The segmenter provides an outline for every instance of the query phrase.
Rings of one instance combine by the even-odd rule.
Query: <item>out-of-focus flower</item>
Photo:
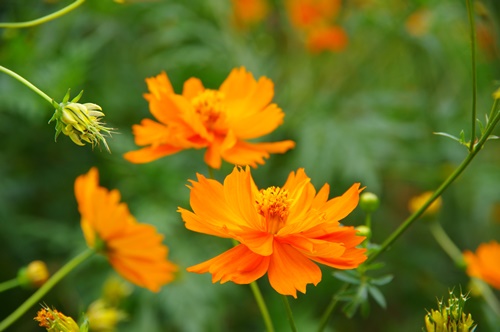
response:
[[[428,191],[416,196],[411,198],[408,204],[408,208],[410,213],[414,213],[423,206],[426,201],[433,195],[433,191]],[[442,198],[439,196],[426,210],[423,214],[423,216],[432,216],[436,215],[439,211],[442,205]]]
[[[99,299],[90,304],[90,305],[86,312],[86,315],[89,322],[89,326],[91,331],[105,332],[110,332],[115,331],[118,323],[126,319],[127,315],[122,311],[113,306],[109,305],[105,300]]]
[[[464,314],[465,301],[469,298],[461,293],[459,298],[455,296],[451,290],[449,294],[450,297],[447,303],[438,300],[438,310],[431,309],[431,311],[426,314],[425,319],[426,332],[471,332],[475,330],[474,322],[472,319],[471,314]]]
[[[41,286],[47,281],[50,276],[46,265],[43,261],[37,260],[30,263],[25,267],[19,270],[17,278],[21,286],[29,287],[33,287],[37,288]]]
[[[105,127],[100,121],[104,114],[100,106],[92,103],[88,103],[82,104],[77,102],[82,97],[83,91],[69,103],[69,90],[64,98],[62,103],[58,104],[53,102],[54,107],[56,108],[55,112],[49,122],[56,121],[56,131],[55,138],[57,138],[61,132],[69,137],[76,144],[82,146],[87,142],[94,146],[102,142],[108,151],[110,151],[106,141],[101,132],[111,134],[112,128]]]
[[[255,185],[248,166],[244,169],[235,168],[222,184],[198,174],[198,181],[191,181],[190,205],[194,212],[179,208],[186,227],[192,231],[237,240],[240,244],[216,257],[187,269],[192,273],[212,273],[212,281],[224,283],[230,281],[239,284],[249,284],[267,273],[270,284],[280,294],[296,296],[296,290],[305,293],[307,283],[318,284],[321,279],[321,269],[312,261],[340,269],[354,269],[366,260],[365,249],[356,248],[365,238],[357,235],[354,228],[340,225],[339,221],[346,217],[358,204],[360,190],[359,183],[355,184],[341,196],[328,200],[329,188],[327,183],[317,193],[303,169],[291,173],[283,187],[271,187],[260,190]]]
[[[80,328],[72,318],[66,316],[60,312],[54,309],[50,309],[49,307],[44,307],[38,311],[37,316],[33,319],[39,322],[39,326],[45,327],[48,332],[80,332]]]
[[[124,155],[125,159],[135,163],[144,163],[191,148],[206,148],[205,161],[212,168],[220,169],[222,158],[231,164],[256,166],[264,163],[264,159],[269,157],[269,153],[283,153],[295,146],[294,142],[289,140],[271,143],[252,143],[247,141],[270,133],[283,123],[284,113],[276,104],[270,104],[274,94],[273,82],[262,76],[257,82],[253,76],[243,68],[233,70],[218,90],[206,89],[198,78],[191,78],[185,82],[182,95],[175,94],[166,73],[146,80],[150,93],[144,95],[149,103],[151,113],[159,122],[148,119],[142,120],[141,124],[132,126],[136,144],[145,147],[139,150],[129,152]]]
[[[494,240],[488,243],[483,243],[478,246],[475,254],[470,251],[465,251],[463,255],[467,265],[467,274],[471,277],[475,277],[484,281],[500,291],[500,244]]]
[[[407,19],[405,23],[406,31],[411,35],[415,37],[422,37],[428,33],[432,23],[433,17],[431,11],[425,8],[421,8],[412,13]]]
[[[167,260],[168,248],[162,244],[163,236],[158,233],[152,225],[138,223],[130,213],[126,204],[120,202],[120,193],[116,190],[109,191],[105,188],[99,186],[98,172],[96,168],[92,168],[87,174],[79,176],[75,182],[75,193],[81,218],[81,226],[88,246],[105,255],[114,269],[126,279],[137,285],[147,288],[152,291],[159,291],[160,287],[173,279],[173,273],[178,268]]]
[[[333,20],[340,10],[341,4],[341,0],[286,0],[286,6],[292,25],[299,29],[307,29],[329,23]]]
[[[348,37],[343,28],[336,26],[326,26],[313,29],[307,34],[307,39],[306,43],[308,50],[312,53],[319,53],[323,51],[327,51],[338,52],[342,50],[347,46],[348,42]]]
[[[232,11],[233,19],[236,25],[243,28],[247,27],[260,22],[268,15],[269,10],[269,6],[266,0],[231,0],[232,6]]]
[[[102,294],[102,299],[111,305],[118,306],[121,301],[132,293],[132,289],[131,284],[116,276],[111,276],[113,277],[108,278],[105,283],[103,287]]]

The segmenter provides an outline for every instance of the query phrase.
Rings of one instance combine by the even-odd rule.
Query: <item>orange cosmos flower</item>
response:
[[[232,4],[233,12],[233,18],[235,22],[238,26],[245,27],[249,26],[253,24],[261,22],[267,15],[269,10],[267,0],[231,0]]]
[[[338,52],[344,50],[348,42],[348,38],[346,33],[343,28],[336,26],[325,26],[313,29],[308,33],[307,38],[307,47],[310,52],[314,53],[318,53],[323,51],[327,51]]]
[[[286,4],[291,23],[297,28],[302,29],[306,29],[322,24],[331,20],[338,14],[341,6],[341,0],[287,0]]]
[[[274,94],[272,81],[262,76],[257,82],[253,76],[243,68],[233,70],[218,90],[206,89],[198,78],[191,78],[185,82],[182,95],[176,95],[165,72],[146,80],[150,93],[144,95],[149,103],[151,113],[159,122],[148,119],[143,120],[140,125],[133,125],[136,145],[147,146],[139,150],[126,153],[124,158],[135,163],[145,163],[190,148],[207,148],[204,161],[212,168],[220,168],[222,158],[231,164],[256,166],[264,163],[264,158],[268,158],[270,153],[283,153],[295,146],[294,142],[289,140],[272,143],[251,143],[246,140],[260,137],[273,131],[283,122],[284,114],[276,104],[270,104]]]
[[[354,269],[366,260],[365,249],[355,248],[365,237],[357,236],[354,227],[343,227],[338,221],[347,216],[358,204],[360,190],[359,183],[355,184],[341,196],[328,200],[329,188],[327,183],[317,193],[303,169],[291,173],[283,187],[271,187],[258,191],[247,165],[246,169],[235,168],[222,184],[198,174],[198,182],[191,180],[190,202],[193,212],[179,208],[181,214],[187,228],[197,232],[238,240],[240,244],[216,257],[197,265],[190,267],[188,271],[198,273],[211,273],[213,282],[222,282],[232,281],[238,284],[247,284],[261,277],[267,272],[270,284],[280,294],[296,296],[296,289],[305,294],[307,284],[312,283],[316,285],[321,279],[321,270],[313,261],[339,269]]]
[[[159,291],[160,287],[173,279],[173,273],[178,268],[167,260],[168,248],[162,244],[162,237],[153,226],[138,223],[130,213],[126,204],[120,202],[120,193],[116,190],[109,191],[105,188],[99,186],[98,172],[96,168],[92,168],[87,174],[79,176],[75,182],[75,193],[81,218],[81,226],[88,246],[104,253],[115,270],[126,279],[135,284],[155,292]]]
[[[463,255],[467,265],[467,269],[466,271],[469,276],[478,278],[486,282],[495,288],[500,290],[500,244],[494,240],[489,243],[481,243],[477,249],[475,254],[469,251],[465,251]]]

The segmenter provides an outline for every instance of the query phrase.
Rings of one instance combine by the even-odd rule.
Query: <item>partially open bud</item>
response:
[[[50,309],[49,307],[44,307],[38,311],[37,316],[33,319],[39,322],[39,326],[45,327],[48,332],[79,332],[80,328],[72,318],[66,316],[60,312],[54,309]]]
[[[474,321],[472,319],[471,314],[465,314],[464,311],[465,302],[468,299],[466,295],[461,294],[457,299],[452,290],[449,293],[450,298],[446,304],[443,300],[438,301],[438,310],[431,309],[425,317],[426,332],[465,332],[474,331],[475,327],[473,325]]]
[[[111,134],[112,128],[105,127],[99,120],[104,116],[101,106],[91,103],[80,104],[76,102],[81,98],[83,91],[69,103],[69,90],[61,104],[53,103],[56,109],[54,114],[48,122],[56,121],[56,131],[55,138],[57,138],[61,132],[69,137],[76,144],[82,146],[87,142],[94,146],[102,142],[108,151],[110,150],[102,133]]]
[[[44,284],[49,278],[49,273],[46,264],[42,261],[38,260],[32,262],[25,267],[24,267],[19,270],[17,278],[21,286],[27,288],[38,288]]]
[[[379,198],[374,194],[370,192],[365,192],[360,195],[359,207],[360,206],[362,210],[366,213],[372,213],[377,210],[380,204]]]

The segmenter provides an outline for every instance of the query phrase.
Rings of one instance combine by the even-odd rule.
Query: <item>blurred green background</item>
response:
[[[231,0],[149,1],[136,0],[121,5],[110,0],[89,0],[65,17],[36,27],[24,29],[0,29],[0,64],[19,73],[56,100],[61,100],[69,87],[75,96],[81,90],[85,91],[81,101],[102,105],[106,123],[118,131],[107,141],[113,153],[75,145],[62,134],[55,144],[53,124],[47,125],[54,109],[35,93],[5,74],[0,74],[0,279],[12,279],[20,267],[37,258],[46,261],[52,273],[85,247],[72,186],[76,177],[97,165],[103,186],[119,189],[137,220],[157,226],[170,250],[169,258],[181,267],[177,280],[155,294],[137,287],[123,305],[129,319],[118,326],[118,331],[264,331],[264,326],[249,287],[231,284],[212,285],[209,275],[187,274],[185,268],[221,253],[232,245],[226,240],[193,233],[185,229],[176,207],[189,207],[187,182],[196,172],[207,173],[202,151],[185,151],[148,164],[135,165],[123,160],[122,153],[136,149],[130,127],[151,116],[142,94],[147,91],[144,79],[166,71],[178,93],[184,81],[193,76],[200,78],[206,87],[218,88],[232,68],[244,66],[257,77],[268,76],[275,84],[275,102],[286,112],[285,123],[264,141],[295,140],[298,146],[284,155],[275,155],[252,173],[259,187],[283,184],[289,172],[303,166],[317,188],[328,181],[335,196],[341,194],[354,182],[360,182],[381,198],[382,206],[373,216],[373,241],[380,243],[408,216],[407,200],[423,191],[435,189],[467,154],[464,146],[432,132],[446,132],[457,136],[462,129],[470,136],[472,100],[469,29],[465,1],[445,0],[440,1],[346,0],[335,22],[345,28],[350,40],[343,52],[311,54],[304,46],[304,35],[290,24],[283,1],[270,1],[270,11],[264,20],[246,28],[233,24]],[[395,275],[392,283],[381,288],[388,302],[386,310],[372,302],[370,315],[348,319],[337,309],[331,320],[328,331],[421,331],[424,316],[450,288],[467,288],[468,279],[435,243],[424,221],[415,223],[380,260],[387,264],[378,273]],[[500,144],[494,141],[489,142],[469,168],[445,194],[438,218],[460,249],[475,250],[479,243],[500,239]],[[491,95],[499,85],[498,21],[500,6],[493,1],[483,1],[478,17],[478,117],[483,120],[493,101]],[[103,258],[95,258],[69,275],[42,301],[76,318],[100,295],[102,284],[114,272]],[[315,331],[319,317],[341,283],[332,277],[332,269],[324,268],[323,281],[316,287],[311,285],[291,303],[299,331]],[[0,22],[30,20],[53,12],[72,1],[6,0],[0,1]],[[289,330],[280,296],[270,288],[266,277],[259,281],[278,331]],[[466,303],[481,331],[495,331],[499,323],[476,297]],[[23,289],[3,292],[0,310],[3,319],[32,293]],[[32,319],[39,308],[34,307],[13,326],[11,331],[42,331]],[[364,217],[359,209],[345,220],[345,224],[362,225]],[[221,180],[230,172],[232,166],[226,164],[214,175]]]

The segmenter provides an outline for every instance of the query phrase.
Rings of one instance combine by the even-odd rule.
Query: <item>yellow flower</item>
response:
[[[442,300],[438,302],[438,310],[431,309],[431,311],[427,313],[424,319],[427,332],[465,332],[474,331],[475,327],[471,314],[466,314],[463,309],[468,298],[462,294],[458,298],[450,290],[448,302],[446,303]]]
[[[185,82],[182,95],[175,94],[166,73],[146,80],[150,91],[145,97],[149,101],[150,111],[159,122],[148,119],[142,120],[141,124],[132,126],[136,144],[145,147],[139,150],[128,152],[124,156],[129,162],[144,163],[191,148],[199,149],[206,148],[205,161],[212,168],[220,168],[222,159],[236,165],[248,165],[255,167],[259,164],[264,164],[264,159],[269,157],[269,153],[283,153],[296,146],[292,140],[270,143],[253,143],[246,141],[271,133],[283,122],[284,114],[276,104],[270,104],[274,94],[273,83],[263,76],[257,82],[252,75],[243,68],[233,70],[218,90],[206,89],[198,78],[192,78]]]
[[[39,322],[39,326],[45,327],[48,332],[79,332],[80,328],[72,318],[66,316],[57,310],[53,310],[48,307],[44,307],[38,311],[37,316],[33,319]]]
[[[18,275],[18,279],[21,285],[25,286],[34,287],[39,287],[43,285],[47,281],[50,276],[46,265],[43,261],[37,260],[32,262],[24,268],[20,269]]]
[[[423,206],[426,201],[433,195],[433,191],[428,191],[416,196],[411,198],[408,204],[408,208],[411,213],[414,213]],[[440,209],[442,205],[442,198],[439,196],[426,210],[423,214],[423,216],[433,216],[437,214]]]
[[[307,283],[318,284],[321,279],[321,270],[314,262],[340,269],[354,269],[366,260],[365,249],[356,248],[365,238],[357,235],[354,228],[340,225],[339,221],[346,217],[357,206],[361,189],[359,183],[355,184],[341,196],[328,200],[329,187],[326,183],[317,193],[303,169],[291,173],[283,187],[273,187],[257,190],[248,166],[244,169],[234,168],[233,172],[227,176],[223,184],[198,174],[198,181],[191,181],[190,204],[194,212],[178,208],[187,228],[197,232],[238,240],[240,244],[216,257],[187,269],[192,273],[212,273],[212,281],[224,283],[230,281],[239,284],[249,284],[267,273],[270,284],[279,294],[296,296],[296,290],[305,293]]]
[[[104,254],[108,259],[113,268],[126,279],[135,284],[155,292],[159,291],[160,287],[173,279],[173,273],[177,270],[176,266],[167,260],[168,248],[162,244],[163,238],[152,225],[138,223],[130,213],[126,204],[120,202],[120,193],[116,190],[109,191],[99,185],[98,172],[96,168],[92,168],[87,174],[79,176],[75,182],[75,193],[81,217],[81,226],[88,246]]]
[[[495,241],[490,241],[492,242],[479,244],[475,254],[470,251],[465,251],[463,255],[467,265],[467,274],[471,277],[475,277],[484,281],[500,291],[500,244]]]
[[[91,331],[107,332],[115,331],[116,325],[121,321],[125,320],[127,316],[124,312],[108,304],[104,300],[100,299],[91,303],[86,313],[89,322],[89,326]]]

